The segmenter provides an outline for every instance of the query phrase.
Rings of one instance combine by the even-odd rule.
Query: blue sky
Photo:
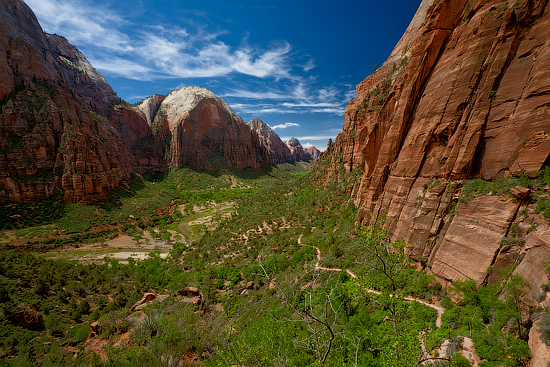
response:
[[[105,77],[120,97],[132,103],[154,94],[166,94],[173,90],[192,85],[206,87],[225,100],[246,121],[256,117],[269,124],[282,138],[297,137],[303,145],[313,144],[323,151],[329,138],[333,138],[342,130],[345,105],[355,94],[355,85],[372,72],[374,64],[380,66],[388,56],[408,25],[421,0],[368,1],[288,0],[271,1],[263,0],[225,1],[211,0],[138,0],[134,1],[96,0],[25,0],[35,13],[45,32],[61,34],[79,48],[89,60]]]

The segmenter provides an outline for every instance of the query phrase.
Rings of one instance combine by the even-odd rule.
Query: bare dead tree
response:
[[[263,274],[268,280],[277,289],[284,304],[290,308],[300,321],[304,323],[311,334],[315,348],[314,351],[321,366],[324,366],[333,347],[333,343],[336,337],[337,319],[339,308],[334,305],[333,301],[334,293],[338,284],[330,286],[327,284],[324,289],[325,295],[325,301],[320,312],[315,306],[312,292],[307,292],[304,298],[303,306],[299,307],[293,303],[285,292],[280,286],[267,272],[261,263],[259,265],[262,270]],[[323,340],[323,332],[327,332],[328,340]]]

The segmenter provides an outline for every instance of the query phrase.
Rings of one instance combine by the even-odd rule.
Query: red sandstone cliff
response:
[[[170,164],[174,167],[181,167],[185,165],[200,169],[215,170],[222,168],[233,167],[238,169],[263,167],[271,163],[266,149],[260,142],[258,137],[228,105],[225,101],[217,97],[210,91],[204,88],[196,87],[186,87],[171,93],[165,97],[160,105],[152,123],[153,129],[158,129],[166,132],[165,137],[169,132],[169,156]]]
[[[541,264],[550,257],[550,229],[547,221],[535,212],[529,197],[490,194],[465,202],[459,200],[465,180],[473,178],[492,180],[512,175],[529,174],[550,164],[550,9],[547,0],[522,0],[511,2],[492,0],[424,0],[406,32],[382,67],[357,85],[356,98],[347,105],[343,130],[323,156],[331,160],[333,166],[343,163],[348,170],[361,169],[363,173],[359,187],[352,195],[360,211],[359,220],[366,224],[387,213],[385,226],[395,238],[402,237],[410,246],[412,254],[428,266],[434,273],[447,280],[471,278],[480,283],[492,279],[489,271],[513,264],[531,286],[531,300],[548,278]],[[522,246],[503,246],[502,239],[510,233],[515,225],[524,241]],[[537,230],[528,229],[537,224]]]
[[[434,272],[447,279],[461,279],[469,277],[481,282],[487,277],[487,269],[498,264],[502,250],[499,242],[507,233],[521,206],[521,202],[504,197],[484,197],[469,203],[456,203],[464,180],[474,177],[491,180],[508,175],[539,170],[549,163],[550,149],[550,16],[547,1],[521,1],[507,5],[499,1],[458,1],[424,0],[408,29],[384,65],[357,86],[357,97],[347,105],[343,130],[326,154],[336,163],[344,163],[348,170],[359,168],[363,171],[360,187],[353,194],[360,211],[360,220],[366,224],[382,213],[387,213],[386,227],[391,230],[395,238],[402,237],[412,246],[415,257],[426,259]]]
[[[294,159],[289,148],[269,126],[259,119],[256,118],[246,123],[251,129],[257,133],[261,143],[269,153],[271,162],[276,163],[286,162]]]
[[[111,125],[116,129],[125,145],[126,151],[134,171],[140,174],[155,172],[163,173],[167,171],[167,162],[165,158],[167,148],[165,139],[169,139],[169,132],[165,129],[156,129],[149,123],[146,114],[138,108],[120,105],[114,107],[110,121]]]
[[[120,139],[105,117],[117,97],[103,78],[86,60],[81,54],[62,37],[44,34],[33,13],[24,2],[16,0],[0,0],[0,201],[27,201],[62,192],[68,201],[89,201],[105,197],[108,191],[118,186],[122,180],[129,178],[130,166]]]
[[[550,17],[546,1],[519,1],[508,6],[498,1],[458,1],[424,0],[409,28],[384,65],[357,86],[357,97],[347,105],[343,130],[326,154],[336,163],[343,162],[349,171],[360,167],[363,172],[360,188],[354,192],[355,203],[360,207],[360,220],[366,224],[383,212],[387,213],[386,227],[393,231],[395,237],[402,237],[412,245],[416,256],[430,258],[434,271],[449,279],[468,277],[481,281],[499,246],[494,242],[504,236],[520,204],[484,199],[479,207],[463,205],[464,212],[493,208],[502,217],[498,219],[481,218],[494,228],[493,238],[485,240],[484,248],[469,253],[469,240],[455,240],[449,234],[458,224],[448,218],[464,179],[475,177],[491,180],[520,171],[528,172],[538,170],[548,163],[550,151],[550,68]],[[478,268],[455,266],[442,259],[455,250],[477,256],[480,250],[487,253],[477,258]]]
[[[321,152],[314,146],[309,146],[311,147],[305,148],[305,152],[309,154],[310,155],[312,160],[317,160],[320,156]]]
[[[311,154],[311,153],[304,149],[299,140],[293,137],[286,142],[286,144],[291,152],[291,153],[293,160],[310,160],[314,159]]]

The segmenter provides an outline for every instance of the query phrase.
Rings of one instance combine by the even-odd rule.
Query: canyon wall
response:
[[[89,202],[105,199],[110,191],[124,185],[133,173],[165,173],[170,169],[186,165],[194,168],[213,170],[224,168],[261,168],[272,164],[294,159],[288,147],[282,143],[275,145],[275,134],[267,138],[248,126],[225,102],[206,89],[195,87],[183,88],[166,96],[154,95],[133,106],[121,101],[100,73],[96,71],[79,50],[62,37],[44,33],[31,9],[21,0],[0,0],[0,202],[21,202],[32,201],[61,193],[65,200]],[[298,159],[304,159],[305,155],[297,155]]]
[[[513,176],[532,175],[550,162],[550,16],[547,1],[526,0],[513,2],[485,0],[465,1],[424,0],[409,27],[384,65],[358,85],[356,98],[347,105],[343,130],[323,156],[332,161],[332,166],[343,164],[348,171],[362,169],[361,183],[352,195],[360,211],[359,220],[366,225],[385,215],[385,226],[395,238],[401,237],[409,244],[412,255],[426,264],[434,273],[447,280],[471,278],[480,283],[488,280],[492,269],[520,262],[530,250],[527,244],[537,235],[539,246],[550,248],[550,240],[539,237],[547,229],[547,221],[533,209],[532,197],[516,197],[507,192],[500,195],[485,194],[472,200],[460,200],[464,183],[473,178],[491,181]],[[503,240],[514,226],[520,227],[526,246],[502,246]],[[530,269],[543,266],[539,263],[531,264]],[[541,285],[532,283],[534,290]]]
[[[469,278],[479,283],[500,281],[500,268],[511,267],[529,283],[528,300],[535,306],[548,307],[550,295],[540,287],[550,281],[544,263],[550,260],[550,210],[544,211],[550,204],[550,25],[548,0],[499,1],[495,0],[423,0],[409,27],[385,63],[356,87],[356,96],[346,107],[344,129],[321,157],[329,162],[329,175],[335,175],[342,164],[347,171],[360,170],[362,177],[351,195],[359,209],[358,220],[365,225],[382,222],[394,239],[403,238],[408,244],[409,253],[444,283]],[[529,342],[533,355],[530,366],[546,366],[550,353],[535,323],[531,329]]]
[[[267,149],[271,162],[275,164],[278,163],[302,160],[314,160],[319,159],[320,151],[313,146],[306,148],[304,148],[296,138],[291,138],[285,143],[283,143],[279,136],[266,124],[259,119],[255,118],[248,122],[247,125],[258,134],[261,144]]]
[[[108,192],[130,177],[131,167],[122,143],[117,133],[109,124],[105,115],[118,98],[105,80],[86,60],[79,51],[62,37],[44,34],[30,8],[22,1],[0,0],[0,201],[29,201],[62,192],[66,201],[92,201],[105,198]]]

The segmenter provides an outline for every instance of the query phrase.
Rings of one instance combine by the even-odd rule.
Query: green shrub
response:
[[[86,324],[77,324],[70,329],[67,335],[69,337],[70,337],[73,342],[78,343],[85,341],[88,339],[91,330],[90,325]]]
[[[128,316],[127,311],[123,309],[109,312],[102,316],[98,321],[98,327],[99,333],[102,338],[107,338],[115,334],[120,334],[126,332],[131,326],[127,316]]]

